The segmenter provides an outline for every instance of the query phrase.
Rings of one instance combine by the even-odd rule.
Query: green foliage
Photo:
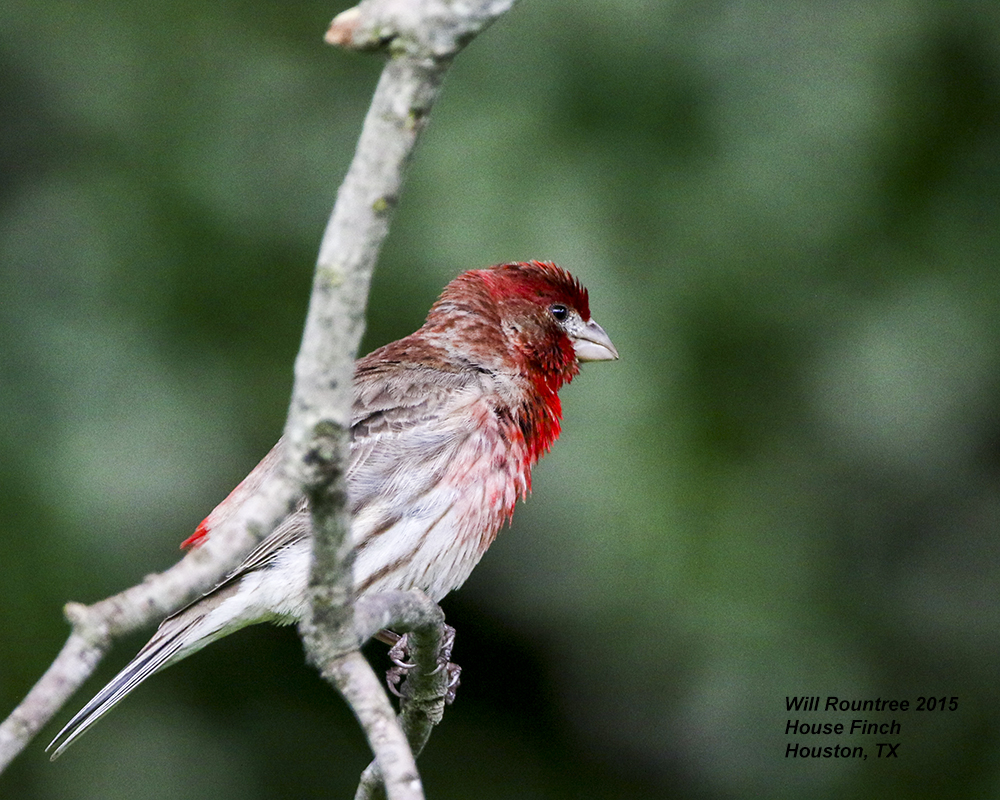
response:
[[[588,368],[566,392],[564,437],[537,470],[534,496],[445,611],[459,630],[454,658],[465,667],[462,690],[421,760],[431,798],[980,797],[996,793],[1000,557],[1000,350],[1000,7],[988,2],[651,3],[525,0],[459,57],[415,160],[370,297],[367,349],[414,330],[444,283],[463,269],[519,258],[555,259],[589,285],[593,312],[621,350],[621,362]],[[0,699],[6,714],[62,645],[61,603],[98,599],[173,563],[177,545],[271,445],[281,429],[316,249],[381,65],[377,58],[334,52],[320,38],[335,9],[315,3],[15,2],[0,8],[0,503],[7,539],[0,584]],[[304,662],[291,631],[248,630],[159,676],[53,766],[37,741],[0,780],[0,795],[23,798],[348,797],[367,756],[354,723]],[[899,761],[786,760],[786,694],[855,697],[960,696],[959,712],[904,717]],[[114,651],[100,673],[111,675],[138,641]]]

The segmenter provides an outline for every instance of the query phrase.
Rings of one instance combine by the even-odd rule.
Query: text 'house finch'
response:
[[[355,556],[353,571],[357,593],[420,589],[436,602],[465,581],[512,512],[517,499],[529,493],[531,468],[559,436],[561,412],[558,390],[579,372],[579,362],[617,359],[618,354],[606,332],[590,318],[587,292],[573,276],[553,264],[534,261],[465,272],[448,284],[417,332],[379,348],[355,364],[350,460],[347,478]],[[304,616],[310,560],[310,517],[304,499],[217,588],[167,619],[136,657],[66,725],[50,746],[54,758],[148,676],[234,631],[256,622],[296,623]],[[184,545],[197,544],[240,505],[282,461],[281,440],[242,482],[200,525]]]

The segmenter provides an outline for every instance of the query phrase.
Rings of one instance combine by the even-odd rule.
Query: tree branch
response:
[[[360,50],[388,48],[391,57],[381,76],[350,167],[341,188],[321,244],[285,432],[285,463],[244,498],[231,516],[213,528],[210,539],[173,567],[119,594],[89,606],[68,603],[65,612],[74,629],[62,651],[28,695],[0,727],[0,772],[92,673],[113,639],[156,622],[215,585],[291,510],[303,490],[311,502],[314,532],[310,589],[311,613],[299,625],[308,657],[341,692],[364,727],[391,800],[423,797],[414,759],[384,690],[358,649],[362,642],[351,603],[352,588],[345,466],[348,462],[353,365],[363,329],[365,308],[372,272],[400,193],[404,170],[453,58],[478,33],[513,5],[514,0],[366,0],[335,17],[325,38],[329,43]],[[418,622],[416,653],[420,664],[429,665],[440,638],[441,614],[425,610],[435,620]],[[431,725],[412,721],[407,728],[420,748]]]
[[[442,720],[449,687],[449,673],[439,661],[445,629],[444,616],[439,607],[422,593],[415,592],[386,592],[358,599],[355,608],[355,623],[358,634],[366,640],[379,630],[387,628],[408,633],[409,656],[415,666],[408,674],[402,692],[400,721],[411,751],[418,756],[429,739],[432,729]],[[374,759],[362,774],[355,800],[381,800],[386,796],[384,779],[378,761]]]
[[[296,488],[282,474],[275,474],[242,503],[234,514],[216,527],[206,544],[190,552],[178,563],[164,572],[148,576],[142,583],[89,606],[67,602],[64,612],[73,629],[61,652],[25,698],[0,726],[0,773],[90,676],[110,647],[113,640],[154,624],[213,587],[242,560],[252,547],[288,513],[296,497]]]
[[[367,0],[335,17],[326,35],[327,42],[357,49],[388,47],[392,55],[381,76],[352,161],[322,240],[302,345],[296,363],[292,401],[285,432],[289,470],[294,469],[311,502],[314,534],[309,590],[311,611],[299,626],[307,656],[346,698],[365,730],[391,799],[423,797],[414,757],[384,693],[366,662],[352,652],[359,646],[350,599],[353,591],[345,467],[348,462],[353,366],[361,336],[371,275],[401,189],[404,171],[452,59],[472,38],[512,5],[514,0],[483,0],[461,3],[438,0]],[[367,695],[377,685],[381,698]]]

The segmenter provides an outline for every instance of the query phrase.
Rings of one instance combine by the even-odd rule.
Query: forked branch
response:
[[[290,509],[303,489],[312,502],[315,532],[310,592],[312,612],[300,628],[309,658],[341,690],[365,728],[390,799],[423,797],[413,756],[382,686],[358,651],[370,609],[356,615],[351,603],[349,528],[343,467],[347,462],[353,364],[362,333],[367,296],[374,265],[400,194],[404,171],[452,60],[470,40],[514,4],[512,0],[364,0],[336,17],[325,37],[329,43],[356,50],[386,50],[391,55],[380,79],[351,164],[340,190],[321,244],[301,349],[296,360],[294,390],[285,429],[286,461],[225,524],[214,528],[207,544],[192,551],[177,565],[119,594],[89,606],[70,603],[65,611],[74,628],[61,653],[19,706],[0,726],[0,771],[15,757],[91,674],[113,639],[154,623],[216,584]],[[420,664],[431,664],[436,656],[440,619],[424,607],[416,627],[415,657]],[[411,704],[409,732],[426,741],[428,702]]]

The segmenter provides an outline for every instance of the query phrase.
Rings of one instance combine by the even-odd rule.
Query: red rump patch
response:
[[[275,452],[274,448],[248,476],[241,481],[230,493],[206,518],[201,521],[193,534],[181,543],[181,549],[199,546],[206,540],[212,527],[218,524],[227,515],[224,510],[233,501],[237,501],[233,504],[238,506],[251,486],[256,486],[262,476],[261,468]],[[252,476],[257,476],[257,480],[251,480]]]
[[[205,518],[197,527],[194,533],[180,544],[180,549],[186,549],[198,546],[203,543],[207,537],[209,532],[209,528],[207,524],[208,518]]]

